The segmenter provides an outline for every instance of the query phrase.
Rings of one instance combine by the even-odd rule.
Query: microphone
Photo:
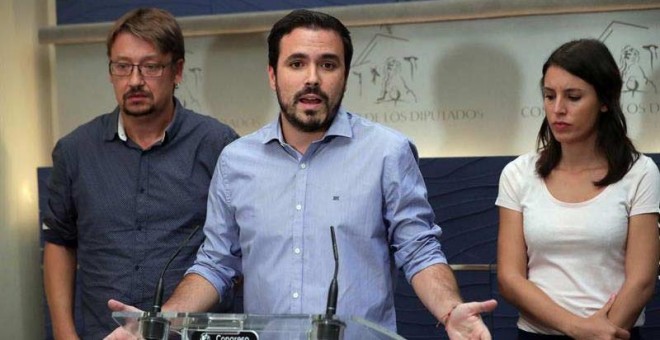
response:
[[[338,271],[339,265],[338,252],[335,234],[333,225],[330,228],[331,232],[331,236],[333,252],[335,264],[334,274],[329,288],[328,295],[326,311],[325,317],[329,319],[333,317],[336,312],[338,295]]]
[[[343,329],[345,326],[343,322],[334,318],[337,307],[338,289],[338,273],[339,263],[337,246],[335,234],[333,225],[330,228],[335,265],[334,274],[329,289],[328,294],[326,311],[325,315],[318,320],[315,321],[316,327],[315,329],[316,333],[313,338],[319,340],[338,340],[343,338]]]
[[[167,339],[167,335],[169,331],[169,321],[163,317],[157,316],[161,311],[164,289],[164,275],[171,263],[199,229],[201,225],[197,225],[184,241],[179,246],[175,253],[170,258],[161,272],[156,288],[153,305],[150,311],[144,316],[139,319],[142,337],[146,340],[160,340]]]

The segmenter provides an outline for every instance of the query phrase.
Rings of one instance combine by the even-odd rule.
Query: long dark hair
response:
[[[627,133],[627,126],[620,102],[621,91],[623,82],[615,60],[606,46],[600,41],[593,39],[582,39],[568,42],[562,45],[553,52],[543,66],[542,72],[541,87],[543,87],[545,75],[549,67],[556,66],[581,79],[593,86],[601,104],[606,107],[606,111],[599,113],[597,120],[597,132],[596,147],[607,159],[608,171],[605,177],[593,184],[600,187],[617,182],[625,175],[639,156],[639,152],[635,148]],[[541,125],[537,138],[537,148],[540,153],[540,157],[536,164],[536,172],[545,179],[558,164],[562,156],[560,143],[553,136],[546,117]]]

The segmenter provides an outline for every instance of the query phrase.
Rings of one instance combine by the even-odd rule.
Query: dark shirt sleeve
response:
[[[69,170],[71,166],[70,162],[66,156],[66,149],[64,141],[60,140],[56,145],[52,153],[53,165],[48,184],[48,201],[44,215],[44,225],[43,230],[44,240],[52,243],[69,247],[77,247],[77,228],[76,223],[77,217],[77,213],[71,193],[71,175]]]
[[[240,137],[232,128],[222,123],[218,123],[219,128],[213,129],[211,133],[207,137],[205,143],[210,145],[212,147],[207,147],[206,150],[212,154],[208,156],[202,159],[211,159],[212,163],[210,164],[209,171],[209,175],[212,176],[220,154],[223,149],[229,144]]]
[[[222,128],[220,131],[220,137],[216,139],[218,139],[221,145],[219,145],[220,149],[222,150],[226,146],[231,143],[235,140],[239,138],[239,135],[230,127],[226,125],[222,124]]]

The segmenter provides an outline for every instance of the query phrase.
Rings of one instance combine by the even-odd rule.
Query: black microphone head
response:
[[[146,313],[146,316],[140,318],[140,332],[142,336],[145,340],[164,340],[168,339],[169,328],[170,324],[168,320],[162,317],[158,316],[154,313]]]
[[[313,340],[339,340],[343,339],[343,335],[345,324],[339,320],[326,316],[314,321],[314,325],[311,338]]]

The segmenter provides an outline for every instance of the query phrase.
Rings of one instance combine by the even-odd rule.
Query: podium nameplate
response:
[[[193,340],[258,340],[259,338],[258,334],[253,331],[227,332],[200,331],[196,331],[191,334],[190,339]]]

